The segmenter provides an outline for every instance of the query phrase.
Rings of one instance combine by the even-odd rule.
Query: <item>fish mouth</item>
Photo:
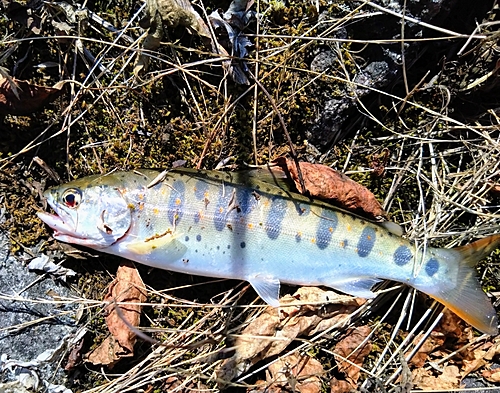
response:
[[[75,229],[56,213],[57,214],[51,214],[44,212],[37,212],[37,216],[54,231],[53,236],[54,238],[59,239],[63,237],[77,238],[80,239],[75,230]]]

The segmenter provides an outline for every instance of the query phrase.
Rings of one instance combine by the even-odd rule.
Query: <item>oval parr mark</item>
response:
[[[278,197],[273,197],[271,200],[271,204],[269,209],[267,218],[265,226],[266,234],[272,241],[278,238],[281,232],[282,225],[285,215],[287,207],[287,202],[285,199]]]
[[[247,188],[238,188],[236,191],[236,200],[241,213],[245,215],[249,214],[257,204],[257,201],[254,195],[252,190]]]
[[[218,198],[215,209],[213,219],[214,225],[217,231],[222,231],[226,226],[227,215],[229,212],[229,207],[230,201],[234,191],[234,188],[230,187],[220,187],[219,192]]]
[[[395,264],[399,266],[403,266],[407,264],[412,260],[413,256],[411,251],[408,247],[403,245],[403,246],[398,247],[394,253],[393,258]]]
[[[374,246],[376,239],[376,233],[374,228],[369,227],[365,227],[362,232],[357,244],[357,252],[359,256],[363,258],[368,256],[371,252]]]
[[[440,264],[438,260],[434,258],[430,258],[432,259],[429,259],[425,266],[425,270],[427,275],[431,277],[435,274],[436,274],[439,269],[439,266]]]
[[[183,207],[185,196],[185,183],[180,180],[175,180],[172,184],[173,191],[171,192],[168,204],[167,211],[167,216],[171,224],[174,225],[180,221],[182,217],[183,213]]]
[[[195,186],[195,190],[194,193],[197,200],[204,200],[204,199],[208,190],[209,186],[206,182],[202,180],[198,180]]]
[[[317,246],[321,249],[325,249],[330,243],[333,233],[336,229],[338,225],[338,219],[337,215],[334,211],[323,209],[320,217],[318,226],[316,234],[316,242]]]

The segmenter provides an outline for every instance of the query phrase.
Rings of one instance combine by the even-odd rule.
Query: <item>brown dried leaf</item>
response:
[[[58,97],[65,82],[60,82],[52,87],[48,87],[31,84],[31,83],[2,75],[0,75],[0,115],[12,114],[13,115],[28,115],[38,110]]]
[[[418,367],[422,367],[425,363],[429,355],[438,348],[444,344],[446,338],[443,333],[433,331],[427,338],[418,351],[409,362],[412,365]],[[423,336],[422,332],[416,337],[415,342],[420,342]],[[406,357],[409,354],[405,354]]]
[[[482,377],[486,379],[488,381],[494,383],[500,383],[500,368],[495,368],[497,369],[489,370],[484,370],[482,373]]]
[[[146,299],[146,295],[143,282],[133,264],[128,262],[124,262],[119,266],[115,280],[112,282],[104,299],[105,302],[113,302],[105,309],[108,313],[106,320],[107,326],[111,334],[101,345],[89,354],[87,360],[94,364],[101,364],[111,366],[115,364],[120,358],[133,356],[133,350],[136,340],[136,334],[130,329],[128,325],[135,327],[139,326],[142,307],[139,303],[144,303]]]
[[[471,354],[469,354],[473,356],[473,360],[463,359],[463,365],[462,369],[460,373],[461,377],[464,378],[471,373],[477,370],[487,364],[487,362],[484,358],[486,351],[480,350],[474,350]]]
[[[465,326],[464,321],[449,309],[445,308],[443,311],[443,316],[437,328],[441,332],[448,338],[455,338],[460,340],[464,334]],[[466,337],[463,338],[466,339]]]
[[[345,175],[329,167],[319,164],[313,164],[305,162],[299,164],[306,189],[312,197],[330,201],[340,207],[375,220],[382,218],[387,218],[387,215],[373,194],[365,187],[352,180]],[[301,190],[300,182],[296,165],[294,161],[281,157],[273,161],[285,170],[295,183],[297,189]]]
[[[338,355],[337,362],[339,370],[346,375],[346,379],[355,389],[360,373],[360,368],[363,364],[366,357],[371,351],[372,345],[370,341],[363,343],[364,340],[368,337],[372,330],[367,326],[360,326],[350,332],[335,346],[334,353]],[[350,360],[348,362],[342,359]]]
[[[306,355],[302,356],[295,353],[279,359],[270,365],[268,369],[270,373],[268,376],[267,381],[271,386],[275,385],[286,387],[290,386],[292,391],[296,391],[302,393],[320,393],[322,383],[320,377],[324,372],[322,365],[319,361]]]
[[[344,380],[340,380],[334,377],[330,380],[330,392],[333,393],[348,393],[355,389],[352,384]]]
[[[314,287],[302,287],[292,296],[288,295],[279,300],[282,305],[279,311],[272,307],[268,307],[263,313],[246,327],[236,339],[234,343],[235,353],[232,357],[225,360],[217,372],[218,377],[224,381],[229,381],[240,375],[261,360],[279,354],[294,340],[301,335],[309,336],[322,331],[336,324],[343,324],[348,323],[350,314],[367,300],[359,299]],[[301,305],[293,305],[300,301]]]
[[[424,368],[417,368],[413,370],[412,375],[414,386],[423,390],[442,390],[455,389],[460,387],[460,374],[457,366],[452,365],[444,367],[443,373],[437,376],[433,375],[431,370],[427,370]]]
[[[148,34],[142,45],[143,50],[153,51],[159,48],[163,36],[163,26],[174,29],[178,26],[183,26],[202,37],[210,39],[211,35],[209,28],[194,8],[189,0],[147,0],[146,16],[140,21],[141,27],[149,29]],[[136,76],[142,71],[148,68],[150,56],[140,53],[134,67],[134,72]]]

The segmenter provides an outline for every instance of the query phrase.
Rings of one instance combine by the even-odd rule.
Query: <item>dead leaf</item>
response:
[[[463,320],[450,310],[446,308],[443,311],[443,315],[438,326],[436,330],[438,330],[444,334],[448,338],[455,338],[460,340],[464,333],[465,328],[465,324]]]
[[[208,387],[199,381],[198,382],[194,381],[186,383],[186,378],[180,378],[176,376],[171,377],[167,378],[164,382],[162,386],[162,391],[165,392],[190,392],[188,393],[206,392],[209,390]]]
[[[484,358],[486,351],[480,350],[474,350],[471,354],[474,358],[471,360],[467,359],[463,359],[463,365],[462,369],[460,373],[461,377],[464,378],[471,373],[477,370],[487,364],[487,362]]]
[[[263,313],[249,324],[234,341],[235,355],[225,360],[217,371],[218,377],[223,381],[230,381],[245,372],[253,365],[263,359],[280,354],[287,346],[299,336],[310,336],[316,334],[337,324],[341,326],[349,322],[349,315],[367,300],[344,295],[340,295],[332,291],[326,291],[316,287],[301,287],[293,296],[287,295],[280,300],[282,307],[278,310],[272,307],[267,307]]]
[[[319,361],[306,355],[302,356],[295,353],[285,357],[281,357],[275,362],[270,365],[268,369],[270,373],[266,381],[272,386],[281,386],[285,387],[290,386],[292,391],[296,391],[302,393],[320,393],[322,384],[320,376],[324,373],[322,365]]]
[[[148,34],[142,45],[142,50],[153,51],[159,48],[161,40],[163,37],[163,28],[164,24],[168,28],[174,29],[178,26],[183,26],[192,32],[197,34],[203,38],[203,37],[210,41],[211,37],[210,29],[193,7],[189,0],[147,0],[146,16],[140,21],[141,27],[148,29]],[[134,68],[134,73],[137,77],[140,72],[147,70],[150,57],[142,52],[140,52]]]
[[[429,355],[438,348],[444,344],[446,338],[443,333],[439,332],[433,331],[421,346],[418,351],[411,359],[409,362],[412,365],[418,367],[423,367]],[[425,334],[421,333],[414,340],[415,342],[419,342]],[[407,353],[405,356],[409,355]]]
[[[111,302],[106,309],[108,313],[106,319],[106,323],[111,335],[106,338],[97,348],[87,355],[87,361],[96,364],[108,365],[110,368],[119,360],[124,357],[129,357],[133,356],[133,350],[136,340],[136,334],[126,325],[130,325],[135,327],[139,326],[142,306],[135,303],[144,303],[146,299],[146,295],[143,282],[133,264],[128,262],[124,262],[119,266],[115,280],[111,283],[107,294],[104,299],[105,302]]]
[[[365,187],[352,180],[342,173],[331,168],[320,164],[313,164],[305,162],[300,162],[299,165],[307,192],[313,197],[329,201],[340,207],[375,220],[382,218],[387,218],[387,215],[373,194]],[[295,183],[298,190],[302,190],[301,189],[297,168],[295,162],[282,157],[272,161],[279,165]]]
[[[0,75],[0,115],[28,115],[39,110],[45,105],[51,102],[61,94],[61,90],[65,82],[60,82],[52,87],[48,87],[37,85],[10,77],[4,74]]]
[[[344,338],[336,344],[334,351],[333,352],[339,357],[336,357],[339,370],[346,375],[346,381],[350,383],[353,388],[356,388],[360,373],[360,368],[363,364],[366,357],[371,351],[372,345],[370,341],[364,342],[371,332],[371,329],[367,326],[360,326],[348,332]]]
[[[453,365],[443,367],[443,371],[439,376],[434,376],[431,370],[428,370],[424,368],[415,368],[412,373],[413,383],[415,387],[424,390],[443,390],[456,389],[460,387],[460,375],[458,367]]]
[[[383,177],[387,163],[390,153],[389,149],[385,147],[382,151],[377,154],[375,154],[371,157],[371,161],[370,165],[373,170],[372,175],[372,176],[377,177]]]
[[[340,380],[334,377],[330,380],[330,392],[333,393],[348,393],[352,391],[353,390],[353,386],[351,384],[344,380]]]
[[[489,370],[484,370],[482,373],[482,377],[486,379],[488,381],[494,383],[500,383],[500,368],[495,368],[497,369]]]

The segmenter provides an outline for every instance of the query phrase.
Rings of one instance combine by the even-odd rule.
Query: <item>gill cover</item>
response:
[[[117,188],[101,184],[81,184],[79,180],[47,190],[44,194],[49,204],[55,211],[55,215],[39,212],[38,217],[54,230],[53,238],[61,241],[78,244],[93,248],[104,248],[113,244],[126,234],[131,225],[131,211],[123,197],[121,191]]]

